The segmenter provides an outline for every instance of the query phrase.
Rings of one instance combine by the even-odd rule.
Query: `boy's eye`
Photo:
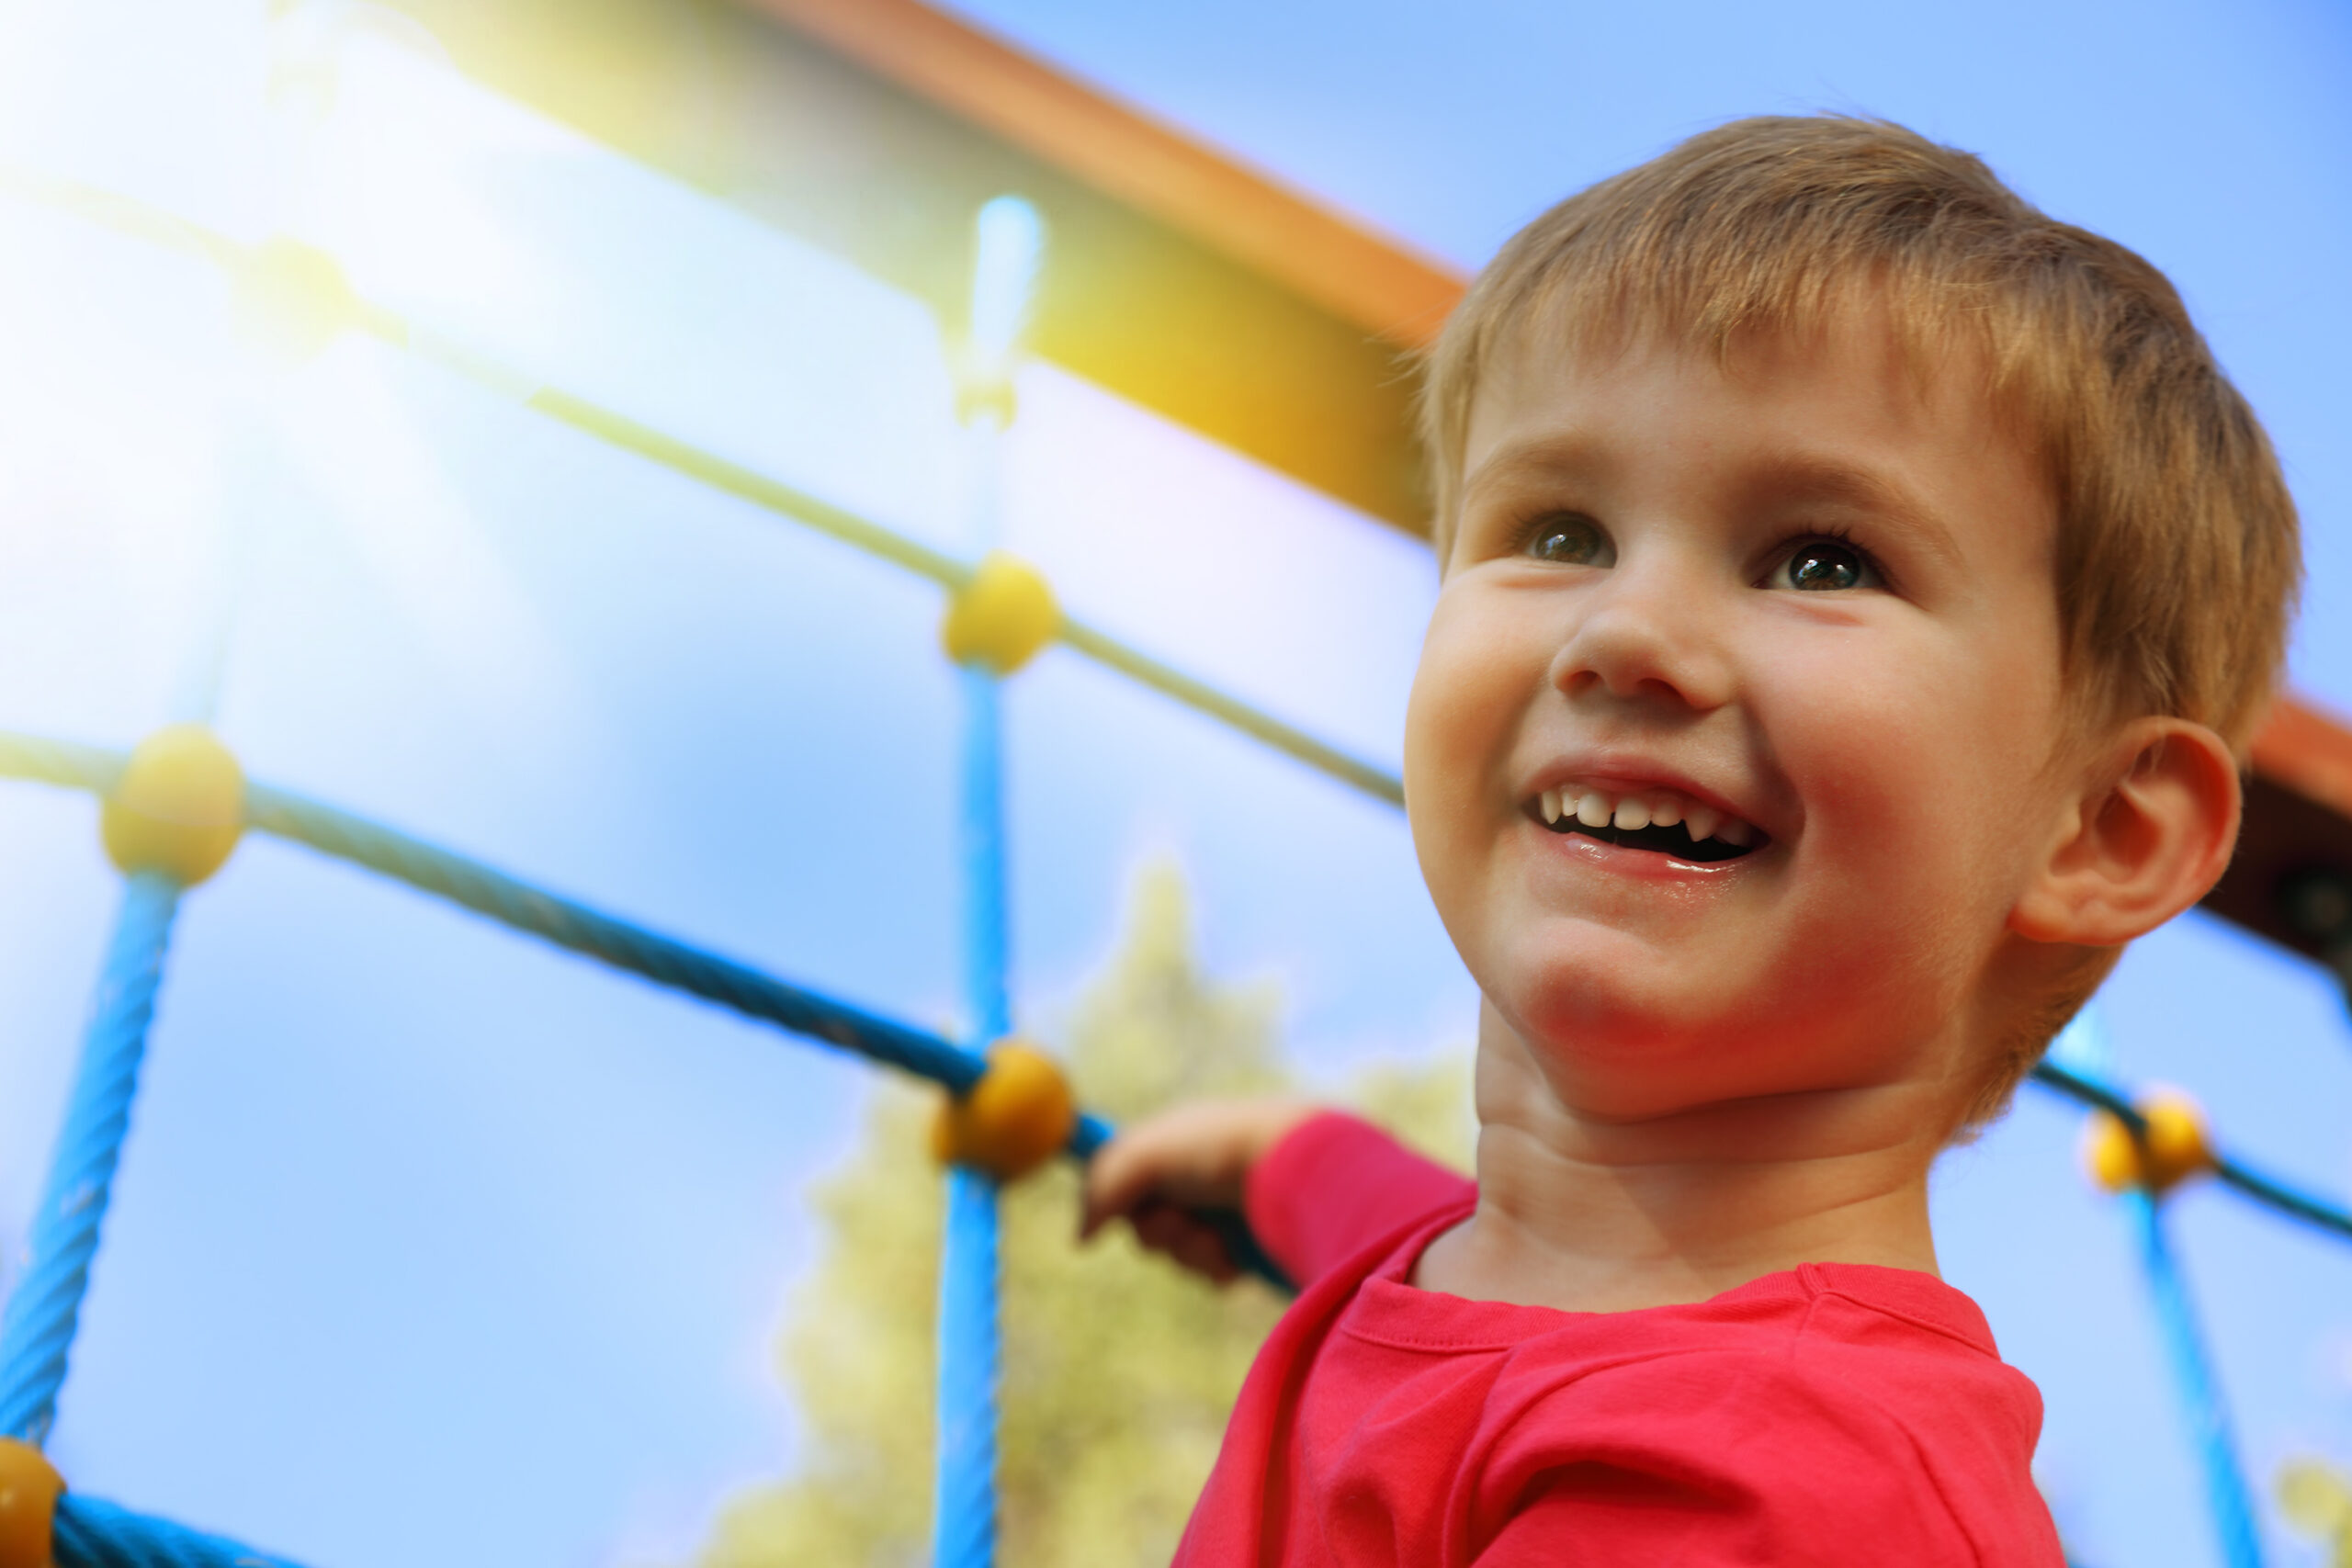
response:
[[[1561,563],[1606,567],[1614,564],[1614,547],[1596,522],[1570,513],[1545,517],[1532,528],[1526,553],[1539,559]]]
[[[1830,539],[1816,539],[1799,545],[1773,575],[1771,585],[1804,591],[1833,591],[1881,587],[1881,577],[1867,556],[1854,547]]]

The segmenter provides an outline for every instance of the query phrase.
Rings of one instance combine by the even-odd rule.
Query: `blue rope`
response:
[[[2182,1278],[2171,1252],[2158,1200],[2143,1189],[2125,1193],[2177,1387],[2205,1473],[2209,1501],[2224,1562],[2232,1568],[2261,1568],[2262,1562],[2248,1490],[2236,1457],[2226,1410],[2198,1329]]]
[[[334,807],[269,786],[250,784],[246,795],[250,825],[370,869],[623,971],[939,1083],[954,1092],[966,1092],[985,1071],[984,1058],[941,1039],[639,927]]]
[[[978,1054],[608,916],[461,856],[289,791],[251,783],[246,793],[250,826],[397,880],[525,932],[667,987],[677,989],[940,1083],[953,1092],[966,1092],[980,1077],[986,1064]],[[119,779],[126,758],[120,751],[0,730],[0,773],[104,793]],[[1295,1289],[1233,1214],[1222,1228],[1234,1261],[1285,1291]],[[1069,1152],[1081,1160],[1091,1158],[1114,1130],[1100,1117],[1084,1115],[1070,1140]],[[989,1015],[1004,1032],[1010,1018],[992,1005]]]
[[[993,1562],[1000,1359],[998,1194],[995,1183],[983,1173],[957,1167],[948,1171],[940,1304],[934,1568],[987,1568]],[[1009,911],[1000,682],[994,672],[975,663],[959,670],[964,717],[960,799],[965,917],[964,965],[967,1009],[977,1038],[985,1043],[1011,1033]]]
[[[51,1425],[129,1119],[179,894],[177,884],[159,873],[141,873],[128,878],[45,1188],[32,1223],[29,1265],[0,1313],[0,1432],[39,1446]]]
[[[976,1037],[983,1043],[1001,1038],[1012,1032],[1009,990],[1010,952],[1000,681],[985,667],[970,664],[959,670],[964,706],[961,790],[961,849],[965,869],[965,976],[967,1003]]]
[[[1000,1212],[996,1182],[983,1172],[956,1167],[948,1171],[940,1303],[934,1568],[989,1568],[994,1560],[1000,1351]],[[960,847],[964,872],[964,974],[967,1015],[977,1042],[985,1044],[1012,1033],[1010,912],[1001,686],[998,671],[976,660],[958,671],[962,700]],[[1003,430],[1012,412],[1010,376],[1018,358],[1044,241],[1042,220],[1026,201],[1010,195],[989,201],[979,211],[965,372],[975,383],[959,389],[959,408],[970,423],[975,465],[967,483],[970,524],[980,549],[997,545],[1001,529]]]
[[[249,826],[378,873],[560,946],[651,981],[940,1083],[956,1093],[978,1082],[986,1066],[978,1054],[625,921],[346,811],[266,784],[248,784],[245,810]],[[121,751],[0,730],[0,773],[107,794],[119,778],[128,758]]]
[[[53,1548],[57,1568],[294,1568],[286,1560],[159,1518],[140,1515],[112,1504],[69,1492],[59,1499],[54,1517]]]
[[[999,1208],[996,1183],[983,1172],[957,1166],[947,1172],[945,1225],[939,1318],[939,1373],[933,1561],[935,1568],[988,1568],[993,1560],[996,1523],[997,1399],[1000,1371],[999,1280]]]
[[[529,407],[609,445],[956,590],[970,580],[972,566],[877,524],[581,399],[553,389],[539,389],[527,400]],[[1060,641],[1080,654],[1368,796],[1401,808],[1403,789],[1399,776],[1148,655],[1078,617],[1066,617],[1056,633]]]

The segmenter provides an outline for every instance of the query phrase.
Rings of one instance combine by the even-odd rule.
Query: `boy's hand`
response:
[[[1313,1103],[1289,1100],[1198,1101],[1167,1111],[1124,1129],[1098,1152],[1088,1168],[1080,1235],[1084,1241],[1114,1219],[1126,1216],[1140,1244],[1222,1285],[1240,1272],[1218,1234],[1197,1211],[1240,1211],[1247,1174],[1283,1136],[1320,1108]]]

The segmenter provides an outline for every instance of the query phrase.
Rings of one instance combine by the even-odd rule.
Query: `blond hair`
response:
[[[1997,410],[2045,464],[2060,505],[2055,587],[2067,683],[2096,722],[2144,714],[2176,715],[2214,728],[2243,757],[2274,688],[2301,571],[2296,513],[2272,447],[2244,399],[2224,377],[2168,279],[2127,247],[2045,216],[2002,184],[1979,159],[1883,121],[1826,116],[1753,118],[1721,126],[1563,201],[1516,234],[1476,282],[1429,355],[1421,422],[1435,482],[1436,534],[1442,560],[1459,506],[1464,436],[1481,377],[1500,353],[1536,331],[1556,332],[1569,346],[1665,333],[1724,355],[1746,337],[1817,333],[1864,292],[1883,299],[1914,364],[1929,367],[1973,350]]]

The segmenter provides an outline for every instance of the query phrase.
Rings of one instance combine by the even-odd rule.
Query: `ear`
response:
[[[2028,940],[2102,947],[2118,945],[2140,936],[2195,903],[2219,879],[2234,847],[2242,806],[2236,761],[2216,733],[2202,726],[2173,717],[2147,717],[2129,723],[2091,760],[2050,852],[2010,915],[2009,929]]]

